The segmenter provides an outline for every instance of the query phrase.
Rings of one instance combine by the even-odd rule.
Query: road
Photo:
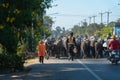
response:
[[[117,65],[116,65],[109,63],[109,62],[106,58],[98,59],[75,59],[74,61],[70,61],[66,58],[57,59],[52,57],[48,60],[47,61],[46,59],[44,64],[40,64],[38,61],[38,59],[35,59],[32,63],[27,66],[33,69],[23,77],[21,77],[18,79],[16,80],[120,80],[120,63]],[[15,79],[15,80],[17,79],[13,78],[11,80]],[[3,78],[2,80],[4,80]]]

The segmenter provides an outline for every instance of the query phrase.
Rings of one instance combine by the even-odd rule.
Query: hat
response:
[[[114,35],[112,35],[111,38],[114,39],[117,37]]]
[[[43,44],[44,42],[44,40],[42,40],[38,43]]]

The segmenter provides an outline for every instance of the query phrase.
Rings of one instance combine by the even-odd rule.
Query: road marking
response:
[[[97,80],[103,80],[89,68],[78,59],[76,60],[85,67]]]

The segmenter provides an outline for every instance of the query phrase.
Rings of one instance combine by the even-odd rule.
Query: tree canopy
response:
[[[30,43],[26,45],[28,46],[32,45],[33,47],[33,41],[34,43],[36,39],[38,41],[37,37],[40,38],[44,24],[43,26],[43,17],[46,11],[46,9],[52,7],[51,4],[52,4],[52,0],[0,0],[0,45],[3,45],[0,48],[3,48],[3,50],[2,54],[8,55],[12,56],[11,59],[8,59],[8,63],[7,61],[6,64],[11,64],[16,61],[16,62],[18,61],[17,58],[14,58],[12,57],[15,55],[17,55],[17,51],[20,46],[25,44],[28,43]],[[22,58],[18,58],[22,60],[20,60],[23,65]],[[1,63],[0,66],[2,65],[3,66]],[[16,60],[13,60],[14,59]],[[10,61],[12,62],[9,62]]]

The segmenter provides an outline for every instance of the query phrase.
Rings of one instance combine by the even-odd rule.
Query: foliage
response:
[[[1,38],[0,36],[0,42],[3,46],[8,54],[15,54],[16,53],[17,45],[18,42],[17,35],[15,35],[15,34],[11,29],[9,26],[8,27],[4,27],[1,31],[0,29],[0,34]]]
[[[120,23],[120,18],[116,21],[119,23]]]
[[[101,31],[100,30],[96,30],[94,33],[95,35],[99,35],[100,36],[101,35]]]
[[[86,35],[91,36],[95,34],[93,33],[97,30],[100,30],[102,27],[99,25],[95,23],[96,24],[91,24],[85,27],[83,24],[83,26],[75,25],[73,29],[71,30],[75,33],[76,37],[78,35],[83,35],[88,34]]]
[[[40,28],[43,24],[43,16],[45,13],[46,8],[52,7],[51,6],[51,4],[52,0],[0,0],[0,44],[2,44],[5,54],[6,55],[2,55],[6,58],[8,58],[8,62],[9,60],[11,64],[15,63],[15,65],[18,64],[20,66],[18,62],[18,59],[22,64],[22,58],[19,58],[17,54],[17,50],[19,49],[21,45],[23,45],[27,43],[29,43],[28,47],[32,48],[31,47],[32,43],[33,35],[35,35],[35,33],[39,33],[37,34],[41,35],[41,32],[39,32],[41,28]],[[4,61],[6,59],[3,59],[3,63]],[[7,65],[6,61],[5,64]],[[14,58],[15,57],[17,58]]]
[[[21,58],[23,57],[15,54],[9,55],[4,54],[0,54],[0,60],[1,64],[0,62],[0,68],[3,69],[4,68],[5,69],[9,68],[10,69],[14,69],[12,68],[19,70],[23,70],[24,68],[24,64],[23,66],[24,62],[24,59]]]
[[[52,25],[54,22],[51,17],[47,16],[44,16],[44,26],[46,26],[50,31],[52,27]]]
[[[101,36],[102,38],[106,37],[109,33],[112,34],[113,28],[114,27],[105,26],[107,27],[103,27],[101,30],[102,35]]]
[[[109,33],[112,34],[113,29],[115,22],[111,22],[107,25],[109,26],[105,26],[104,24],[96,24],[98,23],[91,24],[87,25],[89,26],[81,25],[83,26],[75,25],[73,29],[72,27],[72,31],[76,34],[74,35],[83,35],[88,34],[86,35],[91,36],[95,35],[95,36],[103,38],[109,34]]]

